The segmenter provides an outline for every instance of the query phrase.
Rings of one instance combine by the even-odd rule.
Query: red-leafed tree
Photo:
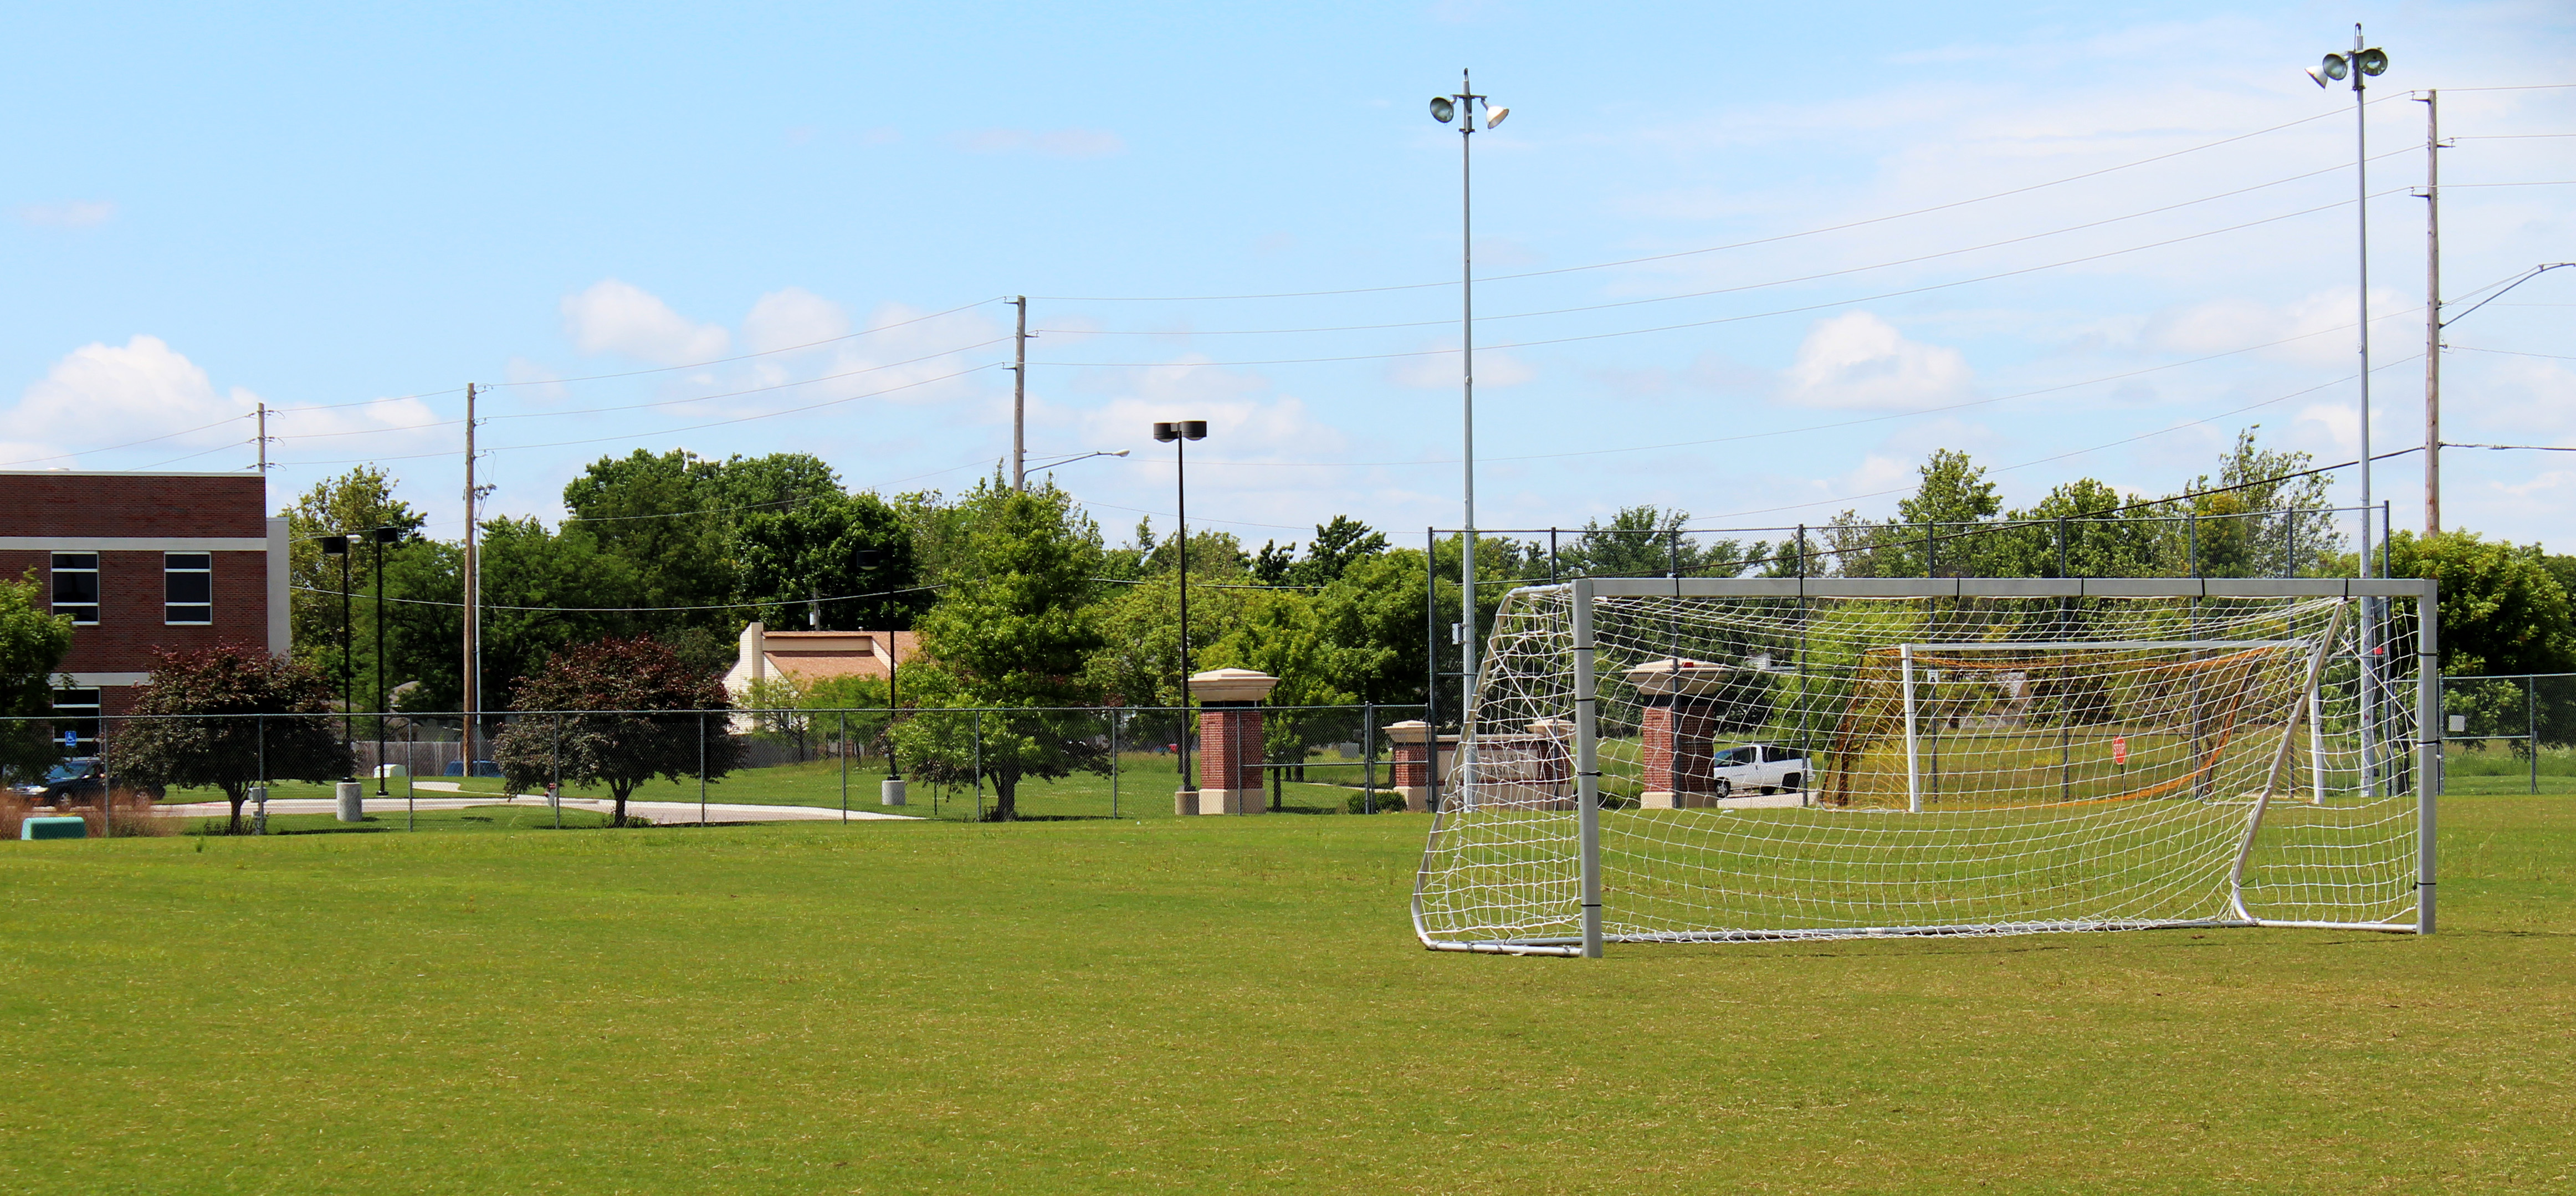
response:
[[[609,787],[615,802],[615,824],[625,825],[628,798],[638,786],[658,775],[675,783],[703,769],[711,781],[741,766],[747,747],[731,730],[729,714],[696,712],[730,710],[730,700],[720,681],[706,676],[663,643],[648,638],[612,638],[556,652],[541,671],[518,682],[513,707],[522,714],[495,739],[494,755],[513,787],[535,788],[556,777]]]
[[[133,786],[210,786],[222,789],[231,807],[230,832],[241,833],[241,809],[250,788],[272,778],[323,782],[347,776],[356,765],[331,712],[332,683],[305,665],[274,657],[252,644],[223,644],[195,651],[157,651],[150,682],[137,688],[133,714],[147,717],[116,720],[107,738],[110,766],[118,782]]]

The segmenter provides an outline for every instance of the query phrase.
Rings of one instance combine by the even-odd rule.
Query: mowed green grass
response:
[[[2576,801],[2489,796],[2444,802],[2444,933],[2433,937],[2262,930],[1613,949],[1601,962],[1425,953],[1411,939],[1405,904],[1427,819],[1406,815],[973,824],[935,822],[0,844],[0,1025],[7,1025],[0,1189],[15,1192],[1738,1192],[2557,1192],[2576,1175]]]

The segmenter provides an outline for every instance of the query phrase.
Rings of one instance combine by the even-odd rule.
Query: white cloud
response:
[[[1782,377],[1782,399],[1795,405],[1848,409],[1898,410],[1923,408],[1959,400],[1967,395],[1972,373],[1958,350],[1910,341],[1884,320],[1869,312],[1854,312],[1817,321],[1801,344],[1795,361]]]
[[[840,305],[801,288],[791,287],[760,296],[742,324],[744,348],[752,352],[772,352],[842,337],[850,331],[850,320]]]
[[[1286,395],[1265,401],[1260,396],[1270,390],[1270,382],[1257,374],[1189,362],[1133,370],[1121,394],[1104,404],[1084,410],[1071,420],[1083,438],[1082,448],[1138,448],[1153,445],[1148,433],[1153,422],[1204,418],[1211,428],[1203,451],[1213,458],[1242,460],[1327,458],[1343,449],[1346,441],[1339,431],[1316,420],[1304,401]]]
[[[1126,145],[1117,134],[1101,130],[1074,128],[1035,130],[1011,128],[989,128],[962,132],[951,138],[958,148],[975,153],[1031,153],[1060,158],[1087,159],[1111,156],[1124,152]]]
[[[136,449],[159,461],[188,450],[240,441],[244,458],[255,452],[249,425],[225,422],[253,412],[259,397],[240,387],[219,393],[203,369],[158,338],[137,333],[123,347],[94,342],[59,359],[45,377],[27,388],[5,425],[45,453],[169,437]],[[68,455],[33,463],[41,467],[73,467],[77,458]],[[216,468],[238,463],[224,460]]]
[[[567,334],[583,353],[614,352],[667,366],[722,356],[730,343],[730,334],[720,325],[691,323],[650,292],[615,279],[604,279],[579,294],[565,297],[560,304]]]
[[[117,206],[111,201],[66,201],[23,205],[16,209],[15,214],[24,223],[39,227],[66,228],[87,228],[102,225],[115,217]]]

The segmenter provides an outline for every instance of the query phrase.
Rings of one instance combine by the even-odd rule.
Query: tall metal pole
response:
[[[1476,562],[1475,473],[1473,431],[1472,205],[1472,137],[1476,122],[1476,96],[1467,72],[1463,69],[1460,108],[1462,160],[1462,421],[1464,524],[1462,535],[1462,639],[1461,643],[1462,679],[1460,763],[1462,777],[1472,777],[1473,750],[1465,721],[1472,711],[1477,672],[1477,623],[1478,601]]]
[[[2436,928],[2436,865],[2437,801],[2442,789],[2441,737],[2443,733],[2438,648],[2438,593],[2435,583],[2427,582],[2417,600],[2419,629],[2416,650],[2417,687],[2416,782],[2418,805],[2418,933],[2433,934]]]
[[[1189,678],[1191,674],[1188,615],[1187,564],[1189,548],[1186,519],[1186,490],[1185,465],[1187,436],[1174,436],[1176,452],[1176,504],[1178,527],[1178,552],[1179,684],[1178,704],[1180,711],[1178,743],[1179,792],[1196,791],[1190,768],[1190,701]]]
[[[1603,917],[1600,854],[1598,745],[1597,740],[1597,688],[1593,615],[1593,581],[1586,576],[1573,581],[1572,652],[1574,671],[1575,770],[1577,815],[1581,954],[1587,958],[1601,958],[1603,948]],[[1436,738],[1431,745],[1436,760]]]
[[[1018,296],[1008,301],[1017,308],[1017,327],[1015,341],[1013,417],[1012,485],[1015,492],[1025,492],[1025,348],[1027,336],[1027,300],[1025,296]]]
[[[478,490],[475,477],[476,384],[470,383],[466,387],[464,511],[465,521],[461,570],[466,608],[462,632],[462,705],[465,713],[462,740],[465,776],[471,778],[475,756],[474,743],[480,709],[479,662],[480,591],[477,546],[477,520]]]
[[[2440,381],[2442,310],[2440,284],[2438,173],[2440,141],[2438,130],[2438,91],[2428,90],[2421,99],[2427,106],[2427,181],[2424,193],[2427,205],[2426,341],[2424,511],[2426,534],[2431,535],[2441,531],[2440,498]]]
[[[2370,552],[2371,544],[2372,468],[2370,391],[2371,371],[2367,253],[2367,176],[2365,75],[2358,61],[2364,47],[2361,25],[2356,22],[2353,47],[2354,61],[2350,74],[2356,109],[2356,198],[2359,358],[2361,533],[2361,577],[2371,577]]]
[[[385,528],[380,527],[370,534],[374,542],[375,589],[373,609],[373,620],[375,624],[375,678],[377,689],[377,746],[376,767],[379,797],[388,795],[385,776],[386,722],[385,651],[384,601],[384,562]]]
[[[343,743],[350,746],[353,734],[354,689],[353,648],[353,607],[349,544],[345,535],[342,539],[343,613],[341,665],[343,688]]]

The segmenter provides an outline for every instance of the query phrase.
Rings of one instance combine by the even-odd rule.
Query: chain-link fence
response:
[[[1197,708],[875,708],[513,712],[473,718],[454,712],[392,715],[125,715],[70,711],[48,718],[0,719],[0,739],[15,749],[0,766],[7,816],[96,808],[112,792],[121,826],[129,807],[200,818],[196,830],[325,829],[319,823],[356,821],[415,828],[496,818],[459,811],[509,805],[508,825],[585,826],[605,822],[702,823],[887,817],[1059,819],[1168,817],[1212,746],[1269,792],[1268,809],[1291,813],[1375,812],[1393,806],[1389,725],[1422,716],[1420,706],[1262,707],[1257,742],[1203,744]]]
[[[2445,790],[2452,793],[2576,793],[2576,673],[2450,676],[2443,678]]]

